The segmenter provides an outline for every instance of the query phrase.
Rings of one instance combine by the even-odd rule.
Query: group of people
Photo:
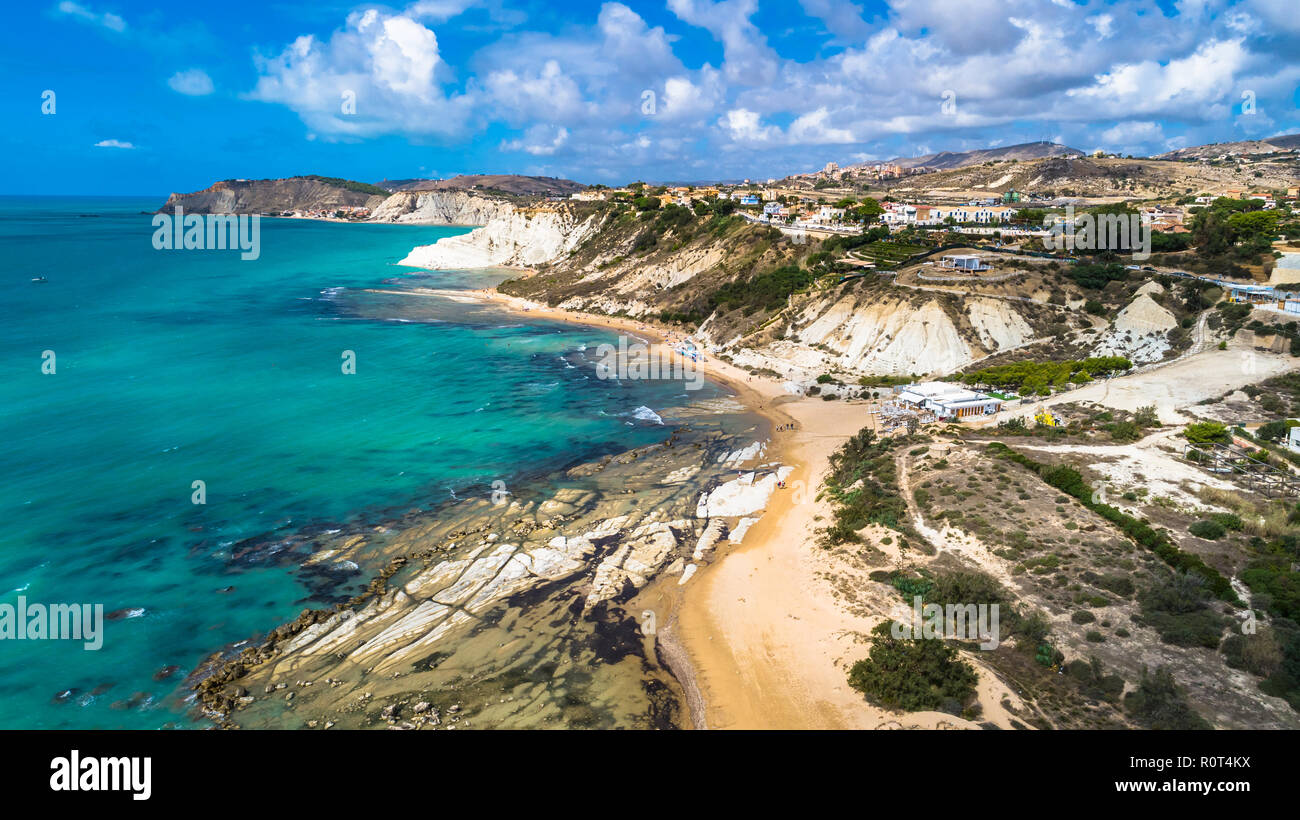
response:
[[[789,423],[780,425],[775,429],[778,431],[785,431],[792,430],[797,428],[797,423]]]

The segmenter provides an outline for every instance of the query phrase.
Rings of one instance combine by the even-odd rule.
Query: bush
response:
[[[1188,531],[1193,535],[1197,537],[1209,540],[1218,540],[1226,535],[1226,530],[1224,526],[1216,521],[1212,520],[1202,520],[1194,523],[1189,526]]]
[[[1196,444],[1213,442],[1224,443],[1230,442],[1230,436],[1225,425],[1215,422],[1201,422],[1188,425],[1183,434],[1189,442]]]
[[[933,710],[955,705],[958,711],[974,699],[978,679],[972,667],[960,659],[956,650],[943,641],[931,639],[897,639],[891,634],[892,622],[883,622],[873,630],[873,645],[868,657],[853,664],[847,679],[851,687],[867,696],[872,702],[886,708],[907,711]]]
[[[1092,613],[1086,610],[1080,610],[1073,613],[1071,620],[1076,624],[1082,625],[1095,622],[1096,618]]]
[[[1081,693],[1087,697],[1115,702],[1124,690],[1124,680],[1117,674],[1105,675],[1102,664],[1095,656],[1088,661],[1075,660],[1065,666],[1065,674],[1079,686]]]
[[[1086,507],[1109,521],[1120,529],[1137,544],[1152,551],[1177,571],[1195,573],[1205,581],[1215,596],[1238,604],[1239,600],[1228,579],[1197,556],[1180,550],[1164,533],[1110,505],[1093,501],[1091,489],[1076,470],[1064,465],[1053,467],[1038,463],[1000,442],[994,442],[986,446],[990,453],[1015,462],[1037,473],[1044,481],[1076,498]]]
[[[1132,596],[1135,590],[1135,586],[1129,577],[1122,575],[1110,575],[1102,576],[1090,571],[1086,571],[1081,576],[1084,581],[1105,590],[1126,598]]]
[[[1244,523],[1240,517],[1233,513],[1215,513],[1209,516],[1210,520],[1218,524],[1227,530],[1232,531],[1242,531],[1244,528]]]
[[[1205,730],[1213,728],[1188,705],[1183,692],[1176,684],[1168,668],[1160,667],[1150,673],[1144,666],[1138,687],[1124,698],[1125,707],[1136,722],[1143,728],[1158,730],[1183,730],[1192,729]]]
[[[711,311],[720,307],[730,310],[740,308],[752,308],[766,310],[777,310],[785,307],[791,295],[807,287],[815,278],[813,274],[794,265],[788,265],[753,276],[747,280],[739,280],[723,286],[708,296],[708,304]]]
[[[1135,422],[1129,421],[1117,422],[1111,426],[1110,431],[1111,438],[1116,441],[1123,442],[1130,442],[1139,440],[1142,436],[1141,429]]]
[[[873,523],[900,530],[907,520],[906,502],[899,492],[893,450],[896,439],[877,439],[873,430],[865,428],[830,456],[830,470],[824,482],[825,490],[834,505],[834,523],[820,533],[823,546],[859,542],[858,530]]]
[[[964,374],[961,379],[964,383],[972,385],[986,385],[994,388],[1018,390],[1026,395],[1049,393],[1051,388],[1062,388],[1068,383],[1080,383],[1090,381],[1094,378],[1128,370],[1132,367],[1131,361],[1122,357],[1094,357],[1082,360],[1034,362],[1027,361],[981,369]]]
[[[1150,427],[1160,427],[1161,423],[1158,417],[1155,405],[1149,405],[1138,408],[1134,415],[1134,422],[1138,425],[1145,428]]]
[[[1218,647],[1227,619],[1208,606],[1204,580],[1196,575],[1178,573],[1144,591],[1138,598],[1142,612],[1141,621],[1157,631],[1163,642],[1178,646],[1200,646],[1213,649]]]

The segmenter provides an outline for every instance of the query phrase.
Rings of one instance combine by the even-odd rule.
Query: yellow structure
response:
[[[1060,426],[1054,416],[1048,408],[1041,408],[1035,413],[1034,418],[1037,424],[1047,427],[1055,427]]]

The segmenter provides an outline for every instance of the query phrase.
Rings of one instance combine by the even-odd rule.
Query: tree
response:
[[[884,212],[883,206],[873,198],[868,197],[861,203],[853,208],[852,212],[855,217],[862,220],[865,224],[870,224],[878,219]]]
[[[1276,420],[1267,423],[1258,428],[1256,432],[1256,437],[1269,441],[1278,441],[1288,436],[1290,425],[1284,420]]]
[[[1144,666],[1138,688],[1124,698],[1125,706],[1136,722],[1144,728],[1157,730],[1208,729],[1213,728],[1187,704],[1182,691],[1176,684],[1169,670],[1163,666],[1150,673]]]
[[[956,650],[941,639],[895,639],[892,634],[892,622],[885,621],[873,630],[873,646],[867,658],[856,662],[848,673],[850,686],[885,708],[913,711],[939,709],[947,705],[963,707],[974,698],[977,677],[972,667],[960,659]]]
[[[1183,432],[1188,441],[1194,444],[1200,444],[1216,442],[1221,443],[1228,443],[1231,439],[1225,425],[1215,422],[1202,422],[1189,425]]]

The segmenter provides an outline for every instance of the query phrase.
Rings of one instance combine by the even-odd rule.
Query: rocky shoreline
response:
[[[681,409],[675,423],[682,425],[666,441],[579,465],[519,490],[507,499],[469,498],[430,513],[412,513],[391,526],[318,538],[301,571],[316,572],[329,565],[380,567],[362,592],[331,608],[307,609],[254,645],[229,647],[206,660],[187,680],[199,712],[221,727],[412,728],[564,726],[670,728],[686,723],[683,694],[641,613],[627,605],[649,583],[684,583],[748,517],[762,510],[781,467],[762,462],[766,423],[731,401]]]

